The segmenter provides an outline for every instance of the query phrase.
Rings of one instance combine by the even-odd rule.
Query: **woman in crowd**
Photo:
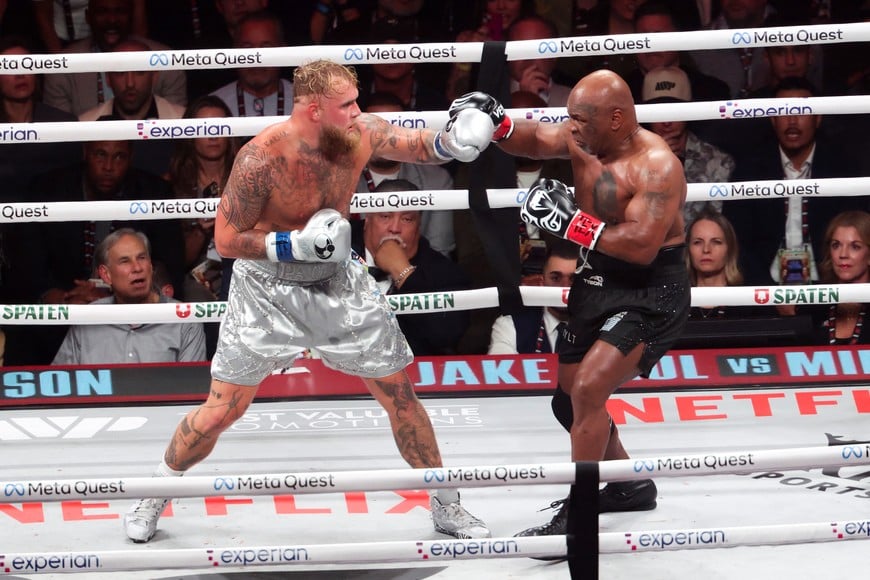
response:
[[[819,267],[821,283],[838,284],[870,283],[870,214],[864,211],[856,210],[840,213],[831,220],[826,231],[823,257]],[[868,303],[842,303],[822,307],[815,313],[820,331],[817,344],[845,345],[870,343],[870,330],[866,329],[865,322],[868,311]]]
[[[203,137],[177,141],[170,163],[169,179],[177,198],[214,198],[220,196],[232,167],[239,146],[235,138],[221,137]],[[216,299],[220,291],[221,273],[221,258],[214,250],[213,236],[214,218],[189,220],[185,224],[185,258],[190,274],[185,281],[185,297],[191,301]],[[188,106],[184,119],[232,117],[222,99],[209,95],[197,99]]]
[[[726,217],[716,211],[707,209],[703,211],[688,225],[687,232],[688,253],[686,258],[691,284],[696,287],[712,287],[741,286],[744,280],[738,265],[739,247],[733,227]],[[711,308],[701,307],[691,307],[690,312],[690,319],[712,319],[756,317],[760,314],[759,307],[749,306],[719,306]]]

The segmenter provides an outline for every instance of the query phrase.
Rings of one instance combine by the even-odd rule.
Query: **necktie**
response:
[[[559,322],[556,328],[557,332],[557,336],[555,344],[553,347],[553,352],[558,353],[562,344],[565,333],[567,329],[567,322]]]

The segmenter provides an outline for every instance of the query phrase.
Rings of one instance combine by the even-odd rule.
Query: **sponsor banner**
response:
[[[792,180],[781,181],[777,180],[752,181],[729,183],[693,183],[688,185],[686,202],[729,199],[756,199],[777,197],[782,198],[794,196],[831,197],[855,196],[860,195],[870,187],[870,177],[857,177],[855,178],[843,178]]]
[[[860,413],[870,412],[870,389],[838,390],[836,384],[867,385],[870,381],[870,347],[854,346],[838,347],[809,347],[671,351],[658,362],[647,378],[637,378],[623,385],[622,392],[663,388],[717,389],[739,386],[771,386],[826,385],[825,390],[788,393],[772,390],[743,397],[759,412],[771,408],[771,401],[782,397],[794,398],[801,410],[845,400]],[[4,368],[0,373],[0,407],[28,405],[171,401],[200,401],[206,398],[210,378],[208,362],[199,363],[65,367]],[[494,392],[550,392],[556,385],[558,365],[555,354],[451,357],[418,357],[406,369],[416,391],[423,395],[446,395]],[[268,376],[261,385],[258,394],[259,399],[296,399],[355,396],[368,396],[368,391],[361,379],[327,368],[319,359],[301,359],[291,369]],[[177,315],[206,316],[202,313],[183,311]],[[724,401],[726,395],[712,395]],[[728,396],[736,401],[739,393]]]
[[[426,210],[451,210],[468,208],[468,190],[428,190],[424,192],[415,191],[386,193],[358,193],[353,196],[350,206],[350,211],[354,213],[369,213],[399,211]]]

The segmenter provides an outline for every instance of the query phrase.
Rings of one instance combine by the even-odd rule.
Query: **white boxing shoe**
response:
[[[137,543],[144,543],[150,541],[156,533],[158,520],[171,500],[169,499],[150,498],[137,501],[124,516],[124,526],[126,534],[131,540]]]
[[[468,512],[458,501],[444,505],[436,496],[432,496],[430,503],[433,521],[436,531],[461,539],[491,538],[491,532],[481,520]]]

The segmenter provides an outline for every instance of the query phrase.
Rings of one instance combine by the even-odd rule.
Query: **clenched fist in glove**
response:
[[[488,114],[494,127],[491,137],[492,142],[499,142],[511,136],[514,126],[511,118],[506,115],[503,105],[493,97],[483,92],[477,91],[463,95],[452,102],[448,110],[449,118],[454,118],[461,110],[476,109]]]
[[[335,209],[323,209],[313,215],[302,230],[271,232],[266,235],[266,248],[267,256],[271,261],[290,262],[340,262],[349,258],[351,247],[351,225]]]
[[[435,153],[438,157],[444,160],[456,159],[465,162],[473,161],[490,143],[493,125],[489,115],[477,109],[472,108],[460,111],[448,121],[444,129],[436,134],[433,145]]]
[[[605,227],[603,222],[577,208],[573,196],[562,182],[554,179],[541,178],[529,190],[521,208],[520,215],[524,221],[552,234],[571,241],[589,249],[594,249],[600,235]]]

